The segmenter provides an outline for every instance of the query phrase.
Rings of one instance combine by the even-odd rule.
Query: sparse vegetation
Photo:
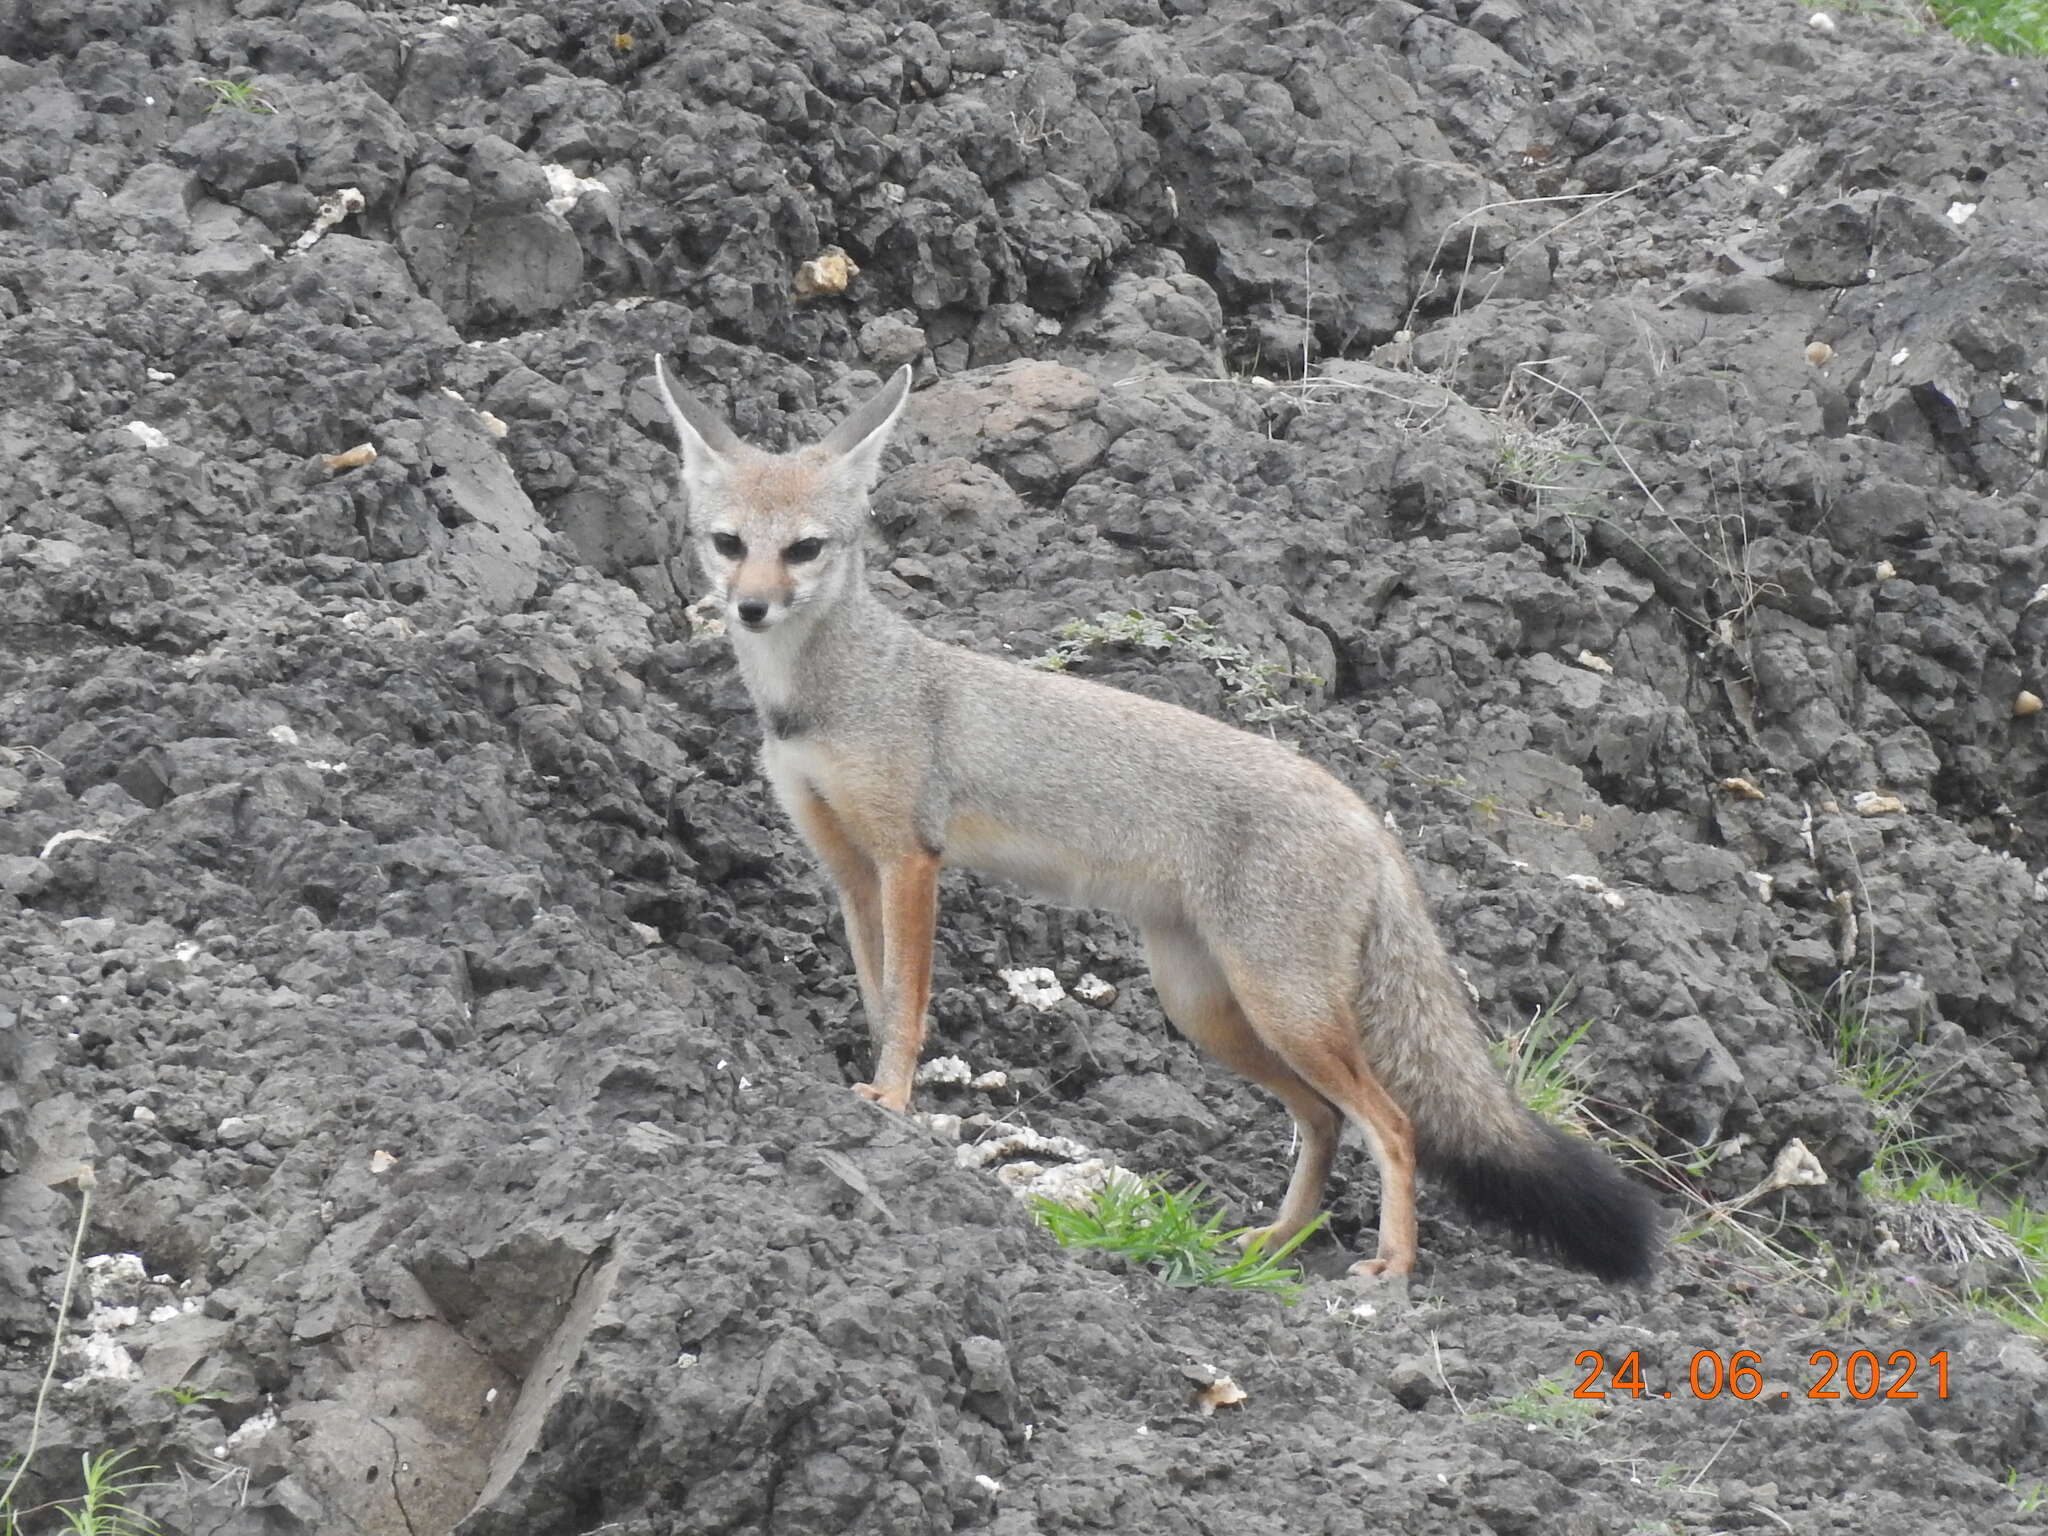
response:
[[[1516,1419],[1532,1428],[1548,1431],[1577,1442],[1589,1434],[1605,1410],[1599,1399],[1572,1397],[1567,1382],[1554,1378],[1542,1378],[1523,1392],[1505,1400],[1487,1412],[1494,1415]]]
[[[1598,463],[1585,449],[1585,431],[1570,417],[1541,427],[1513,411],[1501,410],[1492,414],[1499,456],[1488,479],[1512,500],[1542,518],[1559,517],[1567,532],[1569,564],[1582,564],[1587,555],[1586,525],[1595,518],[1589,508],[1597,497],[1587,471]]]
[[[35,1398],[25,1448],[0,1461],[0,1468],[9,1467],[13,1470],[0,1494],[0,1536],[19,1536],[21,1521],[46,1510],[59,1513],[75,1532],[92,1532],[99,1528],[79,1525],[63,1506],[74,1502],[68,1500],[19,1510],[15,1496],[39,1446],[48,1398],[60,1360],[66,1323],[81,1268],[81,1257],[92,1208],[96,1179],[88,1164],[77,1171],[80,1205],[42,1379]],[[119,1472],[119,1459],[107,1463],[102,1455],[99,1468],[104,1480]],[[86,1458],[88,1495],[94,1490],[94,1458]]]
[[[1493,1045],[1493,1055],[1519,1100],[1538,1116],[1574,1129],[1585,1129],[1586,1073],[1572,1054],[1594,1022],[1590,1018],[1567,1030],[1559,1020],[1569,996],[1561,995],[1533,1017],[1527,1026]]]
[[[1069,139],[1065,130],[1052,120],[1050,109],[1043,104],[1022,114],[1012,111],[1009,115],[1014,141],[1018,147],[1028,153],[1050,143],[1068,143]]]
[[[2009,1469],[2005,1483],[2013,1497],[2018,1511],[2022,1513],[2032,1513],[2048,1506],[2048,1483],[2038,1482],[2021,1483],[2017,1469]]]
[[[1812,1029],[1832,1053],[1842,1074],[1870,1107],[1879,1141],[1877,1167],[1922,1149],[1925,1144],[1916,1139],[1916,1119],[1919,1108],[1939,1076],[1922,1069],[1908,1053],[1905,1043],[1872,1022],[1868,1005],[1869,982],[1861,976],[1843,976],[1819,1000],[1800,995]]]
[[[1959,1299],[1968,1308],[1995,1316],[2021,1332],[2048,1339],[2048,1215],[2018,1201],[2007,1202],[2002,1213],[1994,1215],[1985,1205],[1994,1198],[1980,1185],[1925,1158],[1882,1171],[1874,1165],[1863,1177],[1863,1190],[1880,1212],[1880,1223],[1899,1247],[1951,1265],[1990,1264],[2012,1278],[1967,1292]]]
[[[276,109],[253,83],[217,79],[201,81],[202,86],[213,93],[216,99],[207,109],[209,113],[225,109],[256,113],[273,113]]]
[[[156,1467],[133,1462],[130,1450],[107,1450],[81,1456],[81,1493],[25,1507],[19,1507],[16,1496],[40,1441],[47,1399],[61,1356],[65,1325],[81,1266],[81,1256],[89,1224],[96,1182],[90,1167],[78,1169],[80,1207],[42,1381],[35,1400],[25,1448],[0,1460],[0,1470],[12,1470],[0,1494],[0,1536],[31,1536],[30,1520],[38,1518],[39,1529],[79,1536],[158,1536],[160,1528],[154,1519],[128,1507],[137,1491],[150,1485],[148,1476]]]
[[[1302,705],[1280,699],[1273,690],[1276,679],[1288,679],[1319,687],[1324,679],[1254,655],[1245,647],[1221,636],[1210,623],[1191,609],[1174,607],[1157,616],[1140,610],[1099,614],[1092,620],[1070,620],[1056,632],[1057,645],[1030,662],[1043,670],[1063,671],[1084,654],[1103,647],[1128,646],[1157,655],[1178,652],[1199,660],[1212,671],[1230,698],[1244,704],[1247,720],[1264,721],[1302,713]]]
[[[2048,56],[2048,0],[1933,0],[1930,8],[1938,22],[1952,34],[2005,54],[2027,57]]]
[[[1956,37],[2014,57],[2048,56],[2048,0],[1904,0],[1803,0],[1809,10],[1872,17],[1888,21],[1917,36],[1936,26]]]
[[[167,1398],[176,1406],[182,1408],[199,1403],[223,1400],[227,1395],[219,1390],[191,1388],[180,1385],[175,1385],[156,1389],[158,1394]]]
[[[1062,1246],[1101,1251],[1154,1271],[1169,1285],[1221,1287],[1262,1292],[1291,1305],[1299,1299],[1304,1276],[1288,1259],[1327,1219],[1321,1215],[1300,1233],[1269,1253],[1257,1242],[1241,1248],[1238,1243],[1248,1229],[1226,1230],[1220,1205],[1208,1201],[1200,1185],[1176,1192],[1153,1180],[1115,1179],[1079,1207],[1043,1198],[1034,1201],[1034,1214]]]
[[[158,1536],[161,1528],[154,1519],[129,1507],[134,1494],[149,1484],[148,1475],[156,1469],[152,1466],[132,1463],[127,1451],[107,1451],[81,1457],[83,1490],[80,1494],[16,1510],[10,1493],[0,1505],[0,1536],[29,1536],[29,1521],[35,1517],[48,1517],[42,1528],[75,1536]]]
[[[1963,1306],[1995,1315],[2021,1331],[2048,1338],[2048,1216],[2014,1200],[1997,1216],[1985,1207],[1993,1198],[1983,1184],[1939,1162],[1936,1139],[1922,1132],[1918,1112],[1943,1073],[1929,1070],[1911,1057],[1907,1042],[1872,1021],[1866,1001],[1868,981],[1846,977],[1806,1007],[1817,1033],[1831,1049],[1843,1075],[1870,1107],[1879,1141],[1871,1164],[1860,1177],[1861,1188],[1877,1212],[1879,1225],[1891,1249],[1959,1268],[1975,1263],[1991,1264],[2015,1279],[1957,1297]],[[1875,1286],[1868,1293],[1873,1310],[1891,1295]],[[1844,1282],[1842,1295],[1853,1296],[1855,1288]]]

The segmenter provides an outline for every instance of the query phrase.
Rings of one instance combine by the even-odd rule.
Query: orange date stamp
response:
[[[1911,1400],[1923,1397],[1946,1399],[1949,1395],[1949,1354],[1943,1349],[1922,1358],[1912,1350],[1898,1349],[1885,1355],[1863,1348],[1846,1354],[1823,1348],[1809,1355],[1807,1376],[1792,1386],[1774,1390],[1764,1381],[1762,1355],[1752,1350],[1695,1352],[1682,1386],[1695,1399],[1715,1399],[1725,1395],[1747,1401],[1769,1396],[1788,1400],[1796,1395],[1813,1400]],[[1573,1364],[1588,1371],[1571,1397],[1603,1400],[1611,1396],[1675,1398],[1680,1390],[1656,1388],[1645,1380],[1639,1350],[1630,1350],[1610,1369],[1605,1352],[1589,1349],[1578,1353]]]

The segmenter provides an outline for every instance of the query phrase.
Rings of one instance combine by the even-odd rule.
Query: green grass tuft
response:
[[[1880,1158],[1914,1150],[1913,1127],[1917,1112],[1940,1076],[1920,1069],[1909,1054],[1908,1042],[1894,1037],[1871,1020],[1867,1000],[1868,982],[1843,977],[1817,1001],[1801,993],[1801,1001],[1817,1034],[1833,1053],[1842,1074],[1871,1108],[1880,1146]]]
[[[1800,0],[1807,10],[1827,10],[1839,15],[1855,15],[1885,20],[1913,36],[1922,36],[1934,25],[1956,37],[2014,57],[2048,56],[2048,0]]]
[[[2008,1277],[1993,1287],[1975,1289],[1959,1298],[1966,1308],[1995,1316],[2021,1332],[2048,1339],[2048,1214],[2012,1200],[1999,1213],[1985,1184],[1940,1162],[1938,1138],[1920,1134],[1918,1122],[1922,1107],[1942,1074],[1921,1069],[1909,1055],[1909,1042],[1874,1024],[1854,982],[1837,983],[1821,1000],[1802,999],[1817,1034],[1830,1046],[1842,1074],[1870,1107],[1878,1142],[1871,1166],[1861,1174],[1860,1185],[1898,1249],[1959,1268],[1973,1264],[1991,1264]]]
[[[1217,1286],[1269,1294],[1290,1305],[1299,1300],[1304,1281],[1299,1269],[1286,1261],[1327,1219],[1321,1215],[1300,1233],[1270,1253],[1256,1244],[1240,1249],[1237,1242],[1247,1229],[1225,1230],[1220,1205],[1208,1202],[1200,1185],[1176,1192],[1165,1188],[1159,1181],[1124,1178],[1113,1181],[1077,1207],[1041,1197],[1033,1201],[1034,1214],[1062,1246],[1101,1251],[1155,1271],[1167,1284],[1179,1286]]]
[[[1492,1047],[1494,1058],[1520,1102],[1541,1118],[1584,1131],[1587,1096],[1586,1072],[1572,1054],[1593,1024],[1590,1018],[1567,1030],[1559,1019],[1568,998],[1561,996],[1536,1015],[1525,1028],[1497,1042]]]
[[[10,1498],[0,1508],[0,1536],[22,1536],[27,1528],[21,1523],[33,1516],[48,1515],[58,1522],[45,1528],[75,1536],[162,1536],[160,1525],[152,1518],[128,1507],[137,1492],[151,1485],[147,1477],[155,1467],[130,1463],[130,1452],[111,1450],[80,1457],[84,1490],[81,1494],[16,1511]]]
[[[1606,1406],[1599,1400],[1573,1397],[1564,1382],[1553,1378],[1542,1378],[1527,1390],[1507,1399],[1488,1411],[1497,1416],[1513,1418],[1533,1428],[1551,1432],[1573,1441],[1584,1439],[1595,1426]]]
[[[1997,52],[2020,57],[2048,56],[2048,0],[1933,0],[1929,7],[1939,23],[1955,36],[1981,44]]]
[[[2048,1214],[2015,1200],[1987,1209],[1992,1197],[1981,1185],[1923,1155],[1868,1169],[1860,1182],[1899,1245],[1956,1266],[1979,1262],[1998,1266],[2011,1277],[1992,1287],[1973,1289],[1961,1298],[1968,1308],[1995,1316],[2020,1332],[2048,1340]]]
[[[2048,1506],[2048,1483],[2036,1482],[2022,1484],[2017,1469],[2009,1469],[2006,1481],[2006,1486],[2014,1498],[2018,1511],[2022,1513],[2033,1513]]]
[[[209,113],[225,109],[256,113],[273,113],[275,108],[262,93],[261,88],[251,83],[218,79],[201,81],[201,85],[214,94],[215,100],[207,109]]]
[[[167,1398],[176,1406],[181,1408],[203,1403],[224,1400],[227,1394],[215,1389],[204,1389],[176,1385],[154,1389],[157,1395]]]

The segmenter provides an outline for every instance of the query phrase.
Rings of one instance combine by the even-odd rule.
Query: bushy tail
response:
[[[1505,1229],[1559,1259],[1609,1281],[1642,1281],[1651,1274],[1659,1224],[1654,1201],[1598,1147],[1536,1117],[1519,1104],[1488,1056],[1485,1041],[1404,860],[1391,867],[1364,942],[1357,1012],[1369,1062],[1415,1126],[1419,1161],[1474,1218]]]
[[[1510,1149],[1461,1148],[1433,1153],[1425,1141],[1421,1154],[1424,1167],[1446,1183],[1457,1200],[1475,1219],[1505,1228],[1565,1262],[1610,1281],[1642,1282],[1650,1278],[1657,1231],[1657,1213],[1646,1191],[1626,1177],[1612,1159],[1592,1143],[1527,1116],[1531,1145]]]

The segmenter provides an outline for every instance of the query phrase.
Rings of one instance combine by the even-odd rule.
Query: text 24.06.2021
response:
[[[1694,1353],[1685,1379],[1662,1387],[1645,1379],[1639,1350],[1630,1350],[1610,1367],[1606,1353],[1588,1348],[1576,1356],[1574,1363],[1588,1373],[1571,1395],[1583,1399],[1602,1399],[1616,1395],[1671,1398],[1685,1392],[1696,1398],[1710,1399],[1728,1395],[1742,1400],[1801,1397],[1819,1400],[1911,1400],[1925,1396],[1946,1399],[1949,1394],[1949,1353],[1943,1349],[1922,1358],[1912,1350],[1899,1349],[1884,1353],[1863,1348],[1845,1353],[1827,1348],[1810,1354],[1806,1376],[1798,1386],[1777,1386],[1764,1380],[1762,1355],[1753,1350],[1739,1350],[1726,1354],[1708,1349]]]

